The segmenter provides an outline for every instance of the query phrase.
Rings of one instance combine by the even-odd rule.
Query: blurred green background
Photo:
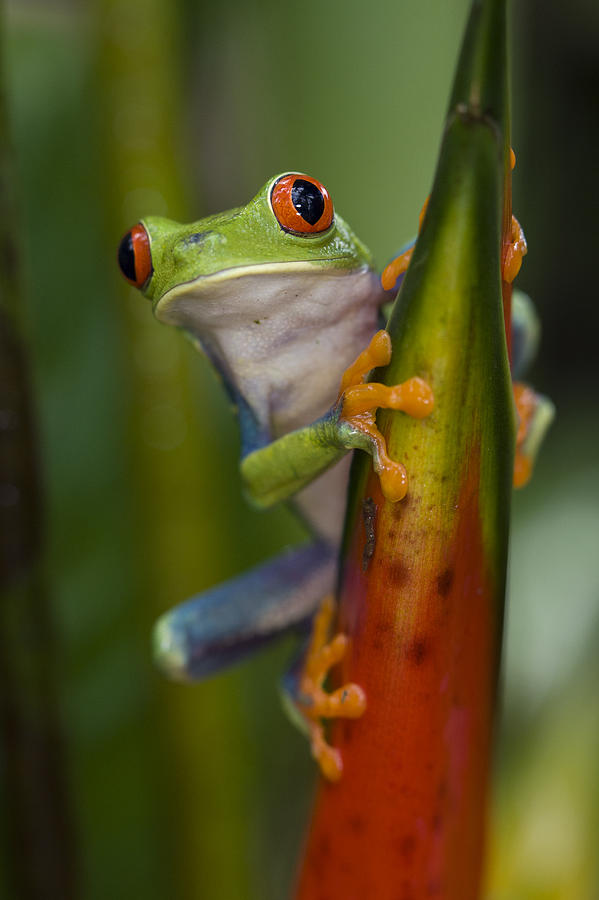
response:
[[[114,257],[121,234],[145,213],[162,213],[184,222],[247,201],[273,172],[296,168],[325,182],[337,206],[382,264],[415,232],[419,210],[432,181],[450,83],[467,11],[467,0],[274,2],[209,4],[200,0],[12,0],[5,9],[4,64],[17,178],[28,326],[46,499],[45,569],[58,636],[56,668],[78,855],[79,897],[281,900],[291,882],[315,778],[307,747],[280,710],[276,687],[293,649],[289,640],[204,685],[168,685],[152,667],[149,638],[155,616],[172,604],[255,563],[302,534],[284,509],[259,514],[243,504],[237,471],[238,435],[227,402],[209,367],[180,336],[154,323],[147,302],[120,278]],[[559,411],[531,485],[515,498],[507,637],[488,897],[585,900],[599,896],[599,652],[599,470],[596,255],[598,246],[599,6],[592,0],[519,0],[513,11],[514,208],[526,231],[530,249],[517,285],[532,294],[545,324],[541,355],[529,380],[555,400]],[[6,848],[0,856],[0,896],[12,897]]]

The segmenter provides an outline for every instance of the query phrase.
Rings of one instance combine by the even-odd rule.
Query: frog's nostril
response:
[[[153,272],[149,238],[145,227],[138,223],[123,236],[118,249],[118,263],[122,273],[129,282],[138,288],[142,288]]]
[[[187,243],[192,244],[200,245],[204,243],[206,239],[213,232],[210,230],[190,234],[187,238]]]

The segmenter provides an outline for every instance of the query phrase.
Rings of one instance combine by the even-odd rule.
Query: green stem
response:
[[[474,3],[460,59],[434,184],[418,243],[388,327],[393,343],[392,363],[374,378],[393,385],[415,375],[425,378],[435,393],[435,410],[421,422],[388,410],[377,417],[392,457],[405,463],[410,485],[404,502],[387,503],[367,458],[356,458],[350,486],[340,593],[340,629],[350,637],[351,649],[341,668],[339,683],[356,682],[366,691],[368,708],[362,720],[335,724],[331,738],[343,757],[344,773],[339,784],[320,786],[297,899],[367,896],[382,900],[403,896],[421,900],[434,895],[449,900],[477,900],[481,895],[485,826],[505,587],[508,528],[515,436],[501,287],[502,223],[505,161],[508,155],[504,4],[499,0]],[[368,501],[375,534],[374,551],[365,572],[363,564],[365,540],[363,509]]]

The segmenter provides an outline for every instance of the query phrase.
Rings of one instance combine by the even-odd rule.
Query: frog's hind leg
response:
[[[155,657],[158,664],[171,678],[184,681],[201,679],[231,664],[287,630],[308,622],[324,596],[333,590],[336,574],[336,552],[325,542],[315,542],[288,551],[244,574],[195,596],[166,613],[156,623],[154,634]]]
[[[529,481],[539,449],[555,414],[555,407],[549,398],[539,394],[530,386],[520,382],[514,382],[514,398],[518,420],[513,481],[514,487],[519,488],[525,486]]]
[[[359,684],[347,683],[330,692],[325,690],[324,683],[331,669],[342,660],[348,650],[348,637],[340,632],[330,637],[335,611],[335,602],[331,593],[324,599],[317,614],[314,616],[310,641],[301,657],[287,674],[282,685],[283,701],[292,719],[309,736],[312,755],[317,762],[323,775],[330,781],[338,781],[342,775],[343,765],[340,752],[327,742],[324,723],[333,718],[359,718],[366,710],[366,696]]]

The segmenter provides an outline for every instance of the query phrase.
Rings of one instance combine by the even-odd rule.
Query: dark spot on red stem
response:
[[[363,817],[358,814],[348,816],[348,824],[351,830],[356,834],[360,834],[364,831],[365,827],[365,823]]]
[[[415,665],[420,665],[424,662],[429,650],[428,643],[425,638],[420,637],[416,637],[406,646],[406,657]]]
[[[409,568],[399,561],[393,561],[386,569],[386,573],[389,580],[396,588],[406,584],[410,577],[410,572]]]
[[[400,854],[405,863],[409,863],[413,860],[416,844],[416,839],[412,834],[407,834],[400,839],[399,846]]]
[[[452,583],[453,583],[454,573],[451,568],[446,568],[437,578],[437,588],[440,595],[446,597],[451,589]]]

